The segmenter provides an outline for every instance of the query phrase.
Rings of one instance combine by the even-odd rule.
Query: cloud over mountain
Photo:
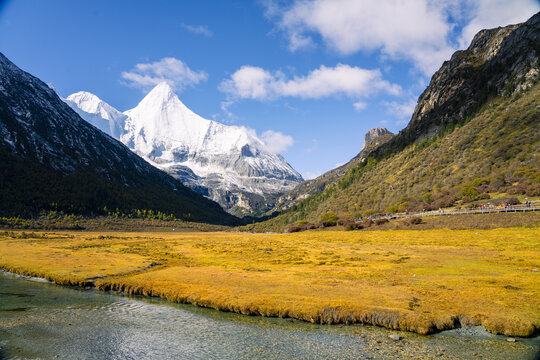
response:
[[[280,132],[271,130],[267,130],[261,134],[261,138],[265,145],[268,152],[275,153],[281,153],[285,151],[294,144],[293,137],[289,135],[285,135]]]
[[[140,88],[146,90],[155,86],[160,83],[165,82],[177,90],[181,90],[187,87],[195,85],[208,79],[208,74],[204,71],[195,71],[182,61],[172,57],[165,57],[158,61],[150,63],[142,63],[136,64],[134,68],[130,71],[121,73],[122,78],[128,86]]]

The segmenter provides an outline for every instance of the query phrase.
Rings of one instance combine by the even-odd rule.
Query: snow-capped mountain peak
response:
[[[76,93],[69,95],[64,101],[78,113],[81,117],[111,136],[118,138],[122,135],[125,121],[127,117],[116,109],[93,94],[85,91],[81,91]]]
[[[177,119],[175,119],[184,122],[207,124],[209,120],[204,119],[190,110],[187,106],[184,105],[167,82],[161,82],[152,89],[135,108],[127,111],[124,113],[127,115],[137,112],[142,113],[147,113],[151,112],[157,115],[170,114],[172,113],[176,115]],[[160,117],[158,115],[157,119],[164,121],[169,120],[168,118]],[[160,114],[155,111],[160,109]],[[151,118],[157,118],[155,116]],[[162,125],[167,125],[166,123]]]
[[[225,208],[231,211],[237,211],[239,207],[250,213],[268,210],[278,196],[291,189],[304,179],[279,155],[268,151],[266,145],[256,136],[255,132],[244,127],[225,125],[215,121],[205,119],[190,110],[179,98],[167,83],[163,82],[153,88],[140,102],[136,107],[123,113],[125,118],[121,134],[117,137],[131,149],[155,166],[182,180],[186,185],[201,192],[219,203]],[[76,96],[80,92],[69,97],[77,100],[84,108],[99,116],[102,107],[95,105],[100,99],[94,96]]]
[[[106,120],[110,120],[121,113],[115,109],[111,106],[103,101],[95,95],[91,93],[85,91],[81,91],[71,95],[67,97],[67,99],[76,103],[79,107],[81,109],[89,113],[93,113],[99,115]]]
[[[166,82],[162,82],[152,89],[134,109],[129,110],[124,113],[129,118],[126,124],[125,128],[127,132],[123,138],[123,142],[132,144],[136,149],[144,155],[149,155],[146,150],[152,151],[145,145],[167,145],[182,144],[186,146],[192,147],[197,145],[197,141],[206,133],[210,125],[210,121],[202,118],[193,112],[184,105]],[[144,149],[141,145],[145,143]]]
[[[155,106],[161,104],[166,104],[170,102],[179,102],[179,99],[171,87],[167,82],[163,81],[154,87],[141,101],[139,105],[146,106],[150,105]]]

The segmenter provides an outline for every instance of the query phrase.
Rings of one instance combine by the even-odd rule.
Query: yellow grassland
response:
[[[350,232],[335,231],[286,234],[206,233],[133,233],[38,232],[34,233],[8,232],[0,233],[0,268],[17,273],[43,277],[61,284],[72,285],[93,285],[102,290],[113,290],[165,298],[169,300],[251,315],[289,317],[317,323],[365,323],[426,334],[463,325],[482,325],[491,332],[515,336],[532,336],[540,330],[540,271],[540,239],[540,228],[507,228],[487,230],[410,230]]]

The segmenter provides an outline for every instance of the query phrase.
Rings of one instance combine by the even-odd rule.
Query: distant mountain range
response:
[[[268,151],[266,144],[251,131],[243,127],[224,125],[218,122],[204,119],[191,111],[179,99],[167,83],[163,82],[155,87],[135,108],[122,113],[92,94],[85,92],[78,92],[67,97],[66,102],[83,118],[106,133],[118,139],[151,164],[165,171],[183,182],[187,186],[216,201],[228,211],[238,215],[251,214],[261,214],[273,207],[276,199],[303,181],[301,175],[292,168],[281,155]]]
[[[298,221],[317,222],[320,216],[328,212],[334,212],[343,218],[355,218],[372,214],[412,210],[432,209],[473,203],[478,200],[487,201],[493,197],[523,196],[540,196],[540,12],[524,23],[480,31],[474,38],[468,49],[455,52],[433,76],[428,87],[421,95],[408,126],[396,135],[383,135],[382,140],[369,145],[347,164],[300,185],[296,189],[280,198],[276,210],[283,211],[280,215],[265,222],[249,226],[249,230],[280,231]]]
[[[152,166],[121,143],[85,121],[58,97],[54,90],[35,77],[21,70],[0,53],[0,215],[6,216],[21,215],[34,215],[43,210],[51,210],[77,214],[96,215],[114,212],[129,214],[145,210],[174,216],[185,220],[237,225],[238,219],[225,212],[219,205],[186,187],[179,181]],[[117,134],[120,129],[117,125],[126,118],[103,104],[95,108],[87,107],[101,118],[110,120],[108,125],[95,116],[95,125],[110,134]],[[73,96],[80,103],[89,103],[94,99]]]

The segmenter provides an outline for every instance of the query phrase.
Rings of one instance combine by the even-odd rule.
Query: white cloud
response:
[[[271,130],[268,130],[261,134],[261,139],[265,144],[267,150],[273,153],[281,153],[285,151],[294,144],[294,140],[291,136],[283,134],[279,132]]]
[[[409,60],[426,75],[431,75],[456,49],[456,41],[462,47],[470,41],[475,33],[482,28],[498,26],[525,20],[540,9],[537,0],[455,0],[443,2],[436,0],[416,0],[412,1],[380,0],[294,0],[291,6],[282,7],[276,2],[269,0],[265,5],[267,17],[276,21],[277,26],[287,37],[290,50],[295,51],[315,44],[318,37],[331,49],[340,54],[351,54],[360,51],[379,51],[383,57],[395,60]],[[463,33],[458,41],[451,40],[455,25],[464,26]]]
[[[383,0],[312,0],[310,1],[295,1],[293,5],[277,13],[278,27],[284,31],[289,41],[289,48],[294,51],[313,41],[312,33],[318,34],[327,46],[341,54],[350,54],[363,50],[371,51],[380,50],[382,54],[394,58],[403,58],[411,60],[425,73],[430,73],[454,51],[445,40],[450,30],[445,18],[436,7],[429,6],[427,0],[407,1]]]
[[[136,64],[134,69],[128,72],[122,72],[121,77],[125,80],[125,84],[129,86],[145,89],[150,88],[164,81],[177,90],[181,90],[186,87],[195,85],[202,81],[206,81],[208,77],[207,73],[203,71],[194,71],[188,67],[185,63],[178,59],[171,57],[167,57],[152,63],[142,63]]]
[[[196,26],[182,23],[181,26],[186,30],[194,34],[203,35],[207,37],[211,37],[212,36],[212,32],[207,26],[201,25]]]
[[[394,95],[400,94],[402,90],[400,86],[389,82],[383,79],[379,69],[369,70],[342,64],[332,67],[327,67],[323,65],[304,76],[296,76],[288,80],[283,73],[278,71],[273,73],[260,67],[248,66],[243,66],[220,84],[219,89],[227,94],[232,98],[264,100],[276,99],[280,97],[292,97],[316,99],[338,95],[344,95],[352,98],[365,97],[378,92],[383,92]]]
[[[464,48],[468,47],[475,34],[479,31],[483,29],[520,23],[525,21],[534,14],[540,10],[540,3],[535,0],[475,0],[471,5],[474,16],[470,22],[463,28],[459,41],[459,47]]]
[[[232,101],[221,101],[220,106],[221,110],[225,118],[221,118],[222,123],[223,122],[230,123],[234,123],[238,118],[230,109],[230,107],[235,103]],[[218,119],[218,114],[217,113],[214,117],[214,121]]]
[[[367,106],[368,105],[364,102],[358,101],[353,104],[354,108],[358,111],[360,111],[366,108]]]
[[[224,92],[238,98],[259,99],[266,99],[270,97],[273,85],[276,81],[271,73],[259,67],[247,66],[243,66],[238,70],[232,74],[230,78],[225,80],[220,84],[219,89]]]
[[[387,108],[387,112],[395,116],[400,119],[410,118],[413,113],[417,103],[417,100],[411,99],[404,103],[394,102],[396,101],[388,102],[381,103]]]

